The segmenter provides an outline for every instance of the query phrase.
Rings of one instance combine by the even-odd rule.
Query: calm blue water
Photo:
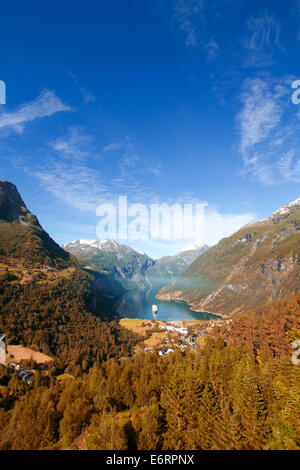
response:
[[[156,319],[164,321],[185,320],[194,320],[201,319],[205,320],[219,317],[218,316],[205,312],[193,312],[186,303],[181,301],[171,302],[164,302],[156,299],[154,294],[150,292],[136,291],[130,291],[123,295],[119,300],[116,307],[117,311],[121,317],[132,318],[138,318],[153,319],[152,310],[152,304],[156,304],[158,308],[158,313]]]

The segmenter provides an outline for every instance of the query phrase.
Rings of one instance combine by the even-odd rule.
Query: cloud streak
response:
[[[270,49],[274,45],[282,49],[279,39],[280,35],[280,25],[270,13],[266,10],[258,16],[251,15],[248,20],[248,28],[252,34],[249,43],[249,48],[257,51],[262,49],[266,47]]]
[[[68,163],[61,161],[51,161],[50,163],[35,171],[34,176],[38,178],[41,186],[58,200],[69,206],[82,212],[95,212],[98,204],[111,197],[110,188],[101,182],[101,174],[97,171],[87,167],[86,165],[76,162]]]
[[[26,123],[38,119],[52,115],[59,112],[70,111],[71,109],[70,105],[64,104],[51,90],[44,90],[36,100],[20,105],[15,111],[2,113],[0,115],[0,129],[9,128],[18,132],[22,132]]]
[[[299,146],[300,132],[296,106],[291,103],[291,87],[292,79],[287,77],[279,80],[258,77],[244,81],[243,90],[238,97],[242,107],[237,116],[237,120],[240,137],[239,148],[244,162],[244,173],[249,173],[258,180],[267,185],[285,182],[299,182],[300,178],[299,152]]]
[[[220,49],[218,44],[215,39],[211,37],[208,33],[206,25],[209,21],[213,21],[217,18],[216,11],[216,5],[212,2],[208,2],[204,0],[173,0],[173,25],[183,34],[185,41],[185,45],[188,47],[201,47],[207,58],[207,62],[210,62],[217,57]],[[218,8],[218,15],[220,15],[220,8]]]
[[[92,102],[95,102],[96,100],[95,96],[86,88],[83,86],[79,84],[79,81],[75,74],[68,72],[69,77],[72,79],[77,88],[81,95],[84,102],[84,103],[88,104]]]
[[[286,96],[287,91],[285,87],[278,87],[272,90],[268,82],[259,78],[246,80],[244,87],[245,91],[239,96],[243,104],[243,108],[238,117],[240,122],[241,140],[240,149],[246,160],[250,149],[267,138],[280,122],[284,111],[282,100],[282,96]]]
[[[174,22],[184,34],[185,38],[185,42],[186,46],[196,46],[199,40],[201,32],[201,27],[203,22],[204,6],[204,0],[176,0],[174,3]]]
[[[33,170],[29,170],[39,181],[41,186],[63,204],[81,212],[95,213],[97,205],[101,203],[115,203],[119,195],[125,195],[133,202],[142,202],[151,201],[155,196],[149,187],[144,183],[143,178],[146,173],[158,174],[161,170],[153,164],[148,168],[142,158],[137,155],[136,150],[129,138],[117,141],[107,145],[98,151],[94,137],[83,128],[74,126],[68,129],[66,133],[51,141],[47,146],[45,162]]]
[[[71,159],[81,161],[91,157],[91,156],[95,157],[100,158],[100,152],[96,149],[94,141],[94,137],[88,133],[82,128],[77,126],[74,126],[69,128],[67,132],[50,143],[51,148],[52,148],[62,157],[66,159]]]
[[[266,9],[256,16],[250,15],[247,22],[247,26],[249,33],[249,37],[243,42],[247,51],[247,57],[245,61],[245,66],[256,67],[265,67],[273,65],[273,59],[276,49],[280,49],[282,52],[286,52],[280,42],[280,37],[281,25],[270,12]]]

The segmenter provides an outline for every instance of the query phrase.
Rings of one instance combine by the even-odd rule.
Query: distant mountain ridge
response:
[[[208,248],[204,243],[200,246],[195,246],[176,254],[172,256],[168,256],[155,260],[151,258],[145,253],[140,253],[128,246],[120,243],[114,240],[86,240],[82,239],[64,244],[62,248],[76,257],[80,265],[86,269],[91,269],[108,275],[120,282],[125,289],[132,289],[136,288],[145,289],[158,289],[169,282],[178,277],[181,272],[202,253]]]
[[[185,248],[178,253],[174,255],[168,256],[163,257],[155,261],[154,265],[148,270],[147,276],[154,290],[158,290],[166,284],[173,281],[178,278],[181,273],[193,262],[202,254],[210,248],[204,243],[203,244]]]
[[[277,297],[282,297],[287,293],[299,291],[300,285],[300,198],[276,210],[267,218],[243,227],[230,237],[225,238],[204,253],[185,270],[181,274],[178,280],[160,290],[157,297],[162,300],[184,300],[195,310],[205,310],[214,313],[234,315],[238,313],[245,312],[258,307]]]
[[[143,288],[147,282],[145,275],[146,271],[152,266],[154,262],[148,255],[139,253],[130,247],[113,240],[99,241],[101,240],[77,240],[63,245],[62,248],[76,257],[80,265],[85,268],[93,270],[107,275],[120,282],[124,289]]]

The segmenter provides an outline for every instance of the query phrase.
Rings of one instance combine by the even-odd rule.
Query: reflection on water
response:
[[[152,305],[156,304],[158,308],[158,313],[156,317],[159,320],[167,321],[180,320],[192,320],[201,319],[205,320],[218,317],[215,315],[204,312],[193,312],[186,303],[181,301],[171,302],[164,302],[155,298],[155,293],[151,291],[146,292],[138,290],[127,292],[127,293],[120,297],[116,305],[117,312],[121,317],[134,318],[138,318],[153,319],[152,310]]]

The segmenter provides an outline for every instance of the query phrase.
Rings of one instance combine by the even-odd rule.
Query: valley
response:
[[[285,467],[291,451],[300,450],[300,0],[152,0],[30,1],[1,2],[0,169],[0,450],[10,463],[18,455],[22,464],[66,459],[67,464],[95,457],[100,470],[114,463],[141,470],[150,466],[190,465],[200,469],[206,456],[211,467],[220,460],[265,460],[282,455]]]
[[[60,247],[44,230],[36,217],[30,213],[14,184],[0,180],[0,331],[5,337],[7,356],[0,366],[0,449],[90,449],[134,450],[231,449],[299,449],[299,372],[291,360],[291,344],[299,339],[300,323],[299,271],[299,233],[300,201],[289,204],[266,219],[247,226],[210,248],[203,245],[155,260],[113,240],[77,240]],[[157,314],[153,317],[152,304],[157,305]]]
[[[183,250],[172,256],[166,256],[155,260],[144,253],[140,253],[128,246],[120,243],[114,240],[77,240],[63,245],[62,248],[76,258],[81,267],[105,275],[107,286],[111,282],[118,282],[122,288],[128,291],[138,289],[142,291],[157,291],[169,282],[176,279],[190,264],[210,247],[204,244]]]
[[[187,303],[183,301],[176,301],[170,300],[170,302],[162,301],[156,298],[156,291],[154,290],[147,291],[133,290],[134,291],[129,291],[119,297],[116,301],[114,305],[115,310],[121,318],[123,317],[138,318],[153,319],[152,309],[152,305],[157,305],[158,310],[157,317],[160,321],[200,320],[206,320],[210,318],[214,318],[219,316],[203,311],[196,312],[190,309]]]

